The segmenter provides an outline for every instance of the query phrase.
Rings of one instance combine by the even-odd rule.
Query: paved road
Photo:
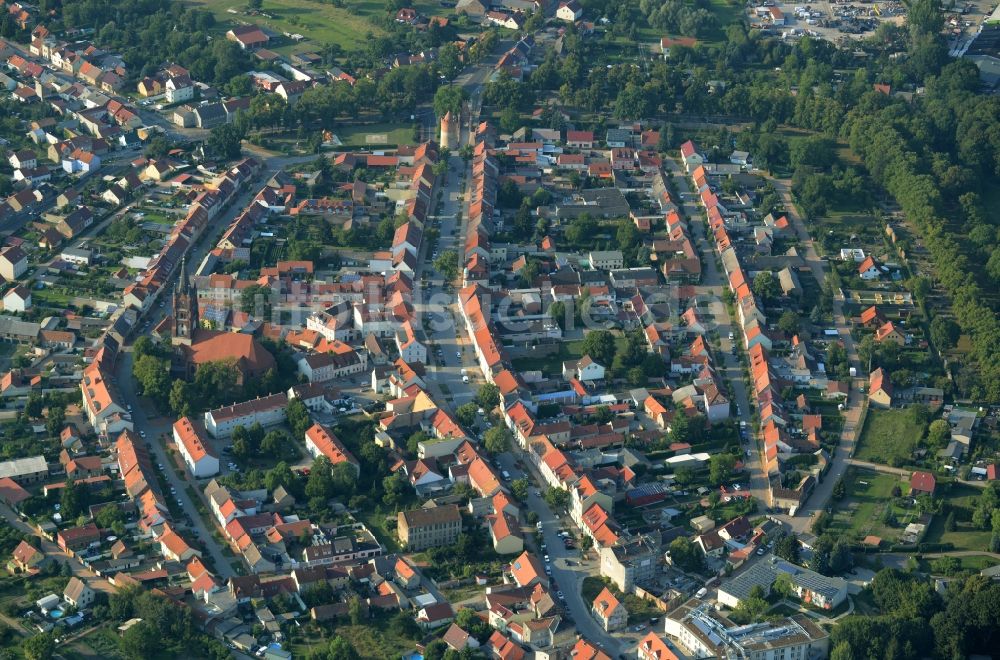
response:
[[[464,336],[464,329],[456,292],[462,281],[443,283],[441,274],[434,272],[432,265],[435,255],[451,251],[457,253],[460,274],[464,259],[464,223],[458,223],[458,216],[467,217],[468,185],[471,179],[471,166],[455,153],[449,157],[447,174],[438,187],[441,197],[441,204],[430,218],[430,224],[439,230],[439,238],[436,246],[422,245],[416,273],[415,310],[422,321],[420,334],[427,340],[429,351],[440,349],[440,354],[428,357],[430,377],[428,384],[436,401],[443,405],[448,404],[454,409],[473,399],[479,386],[484,382],[468,337]],[[463,111],[458,141],[460,145],[471,144],[474,138],[474,127],[478,124],[482,86],[492,72],[497,58],[493,56],[483,63],[465,70],[453,82],[464,89],[470,97],[468,108]],[[510,47],[502,43],[497,51]],[[464,383],[463,375],[467,376],[470,382]],[[426,273],[428,280],[421,279]]]
[[[681,196],[683,210],[689,221],[689,227],[700,252],[703,267],[701,284],[695,288],[700,297],[710,299],[709,310],[713,320],[713,324],[719,335],[720,350],[716,355],[716,364],[719,374],[728,381],[730,389],[730,400],[739,408],[737,418],[749,427],[752,411],[750,398],[744,380],[744,371],[738,357],[732,354],[732,349],[740,349],[737,338],[739,330],[738,325],[731,317],[722,297],[724,289],[729,286],[724,275],[719,271],[714,244],[706,236],[704,221],[701,207],[697,204],[695,195],[681,166],[672,157],[665,160],[665,168],[674,175],[674,181]],[[753,451],[752,441],[740,441],[744,451],[744,460],[750,473],[749,483],[751,492],[758,501],[765,503],[769,502],[769,484],[762,467],[762,460],[759,452]],[[728,339],[732,332],[734,339]]]
[[[526,475],[533,483],[526,506],[537,514],[542,526],[542,535],[552,570],[551,587],[553,592],[562,591],[565,598],[563,605],[573,618],[573,625],[578,633],[601,646],[615,658],[635,643],[630,639],[613,636],[604,631],[590,613],[590,603],[585,602],[581,592],[583,581],[586,577],[599,574],[599,567],[596,559],[581,561],[579,550],[567,550],[559,533],[565,528],[575,537],[573,523],[565,512],[554,513],[542,497],[534,493],[542,493],[547,486],[532,464],[518,451],[517,457],[522,458],[527,470],[517,468],[515,453],[509,452],[501,455],[500,460],[504,470],[508,471],[514,480]],[[566,561],[572,561],[574,565],[569,565]]]
[[[864,380],[858,379],[851,383],[851,387],[844,411],[844,425],[833,455],[830,469],[822,482],[816,488],[796,517],[784,517],[796,533],[808,531],[812,516],[827,507],[834,486],[847,470],[849,460],[854,451],[864,398],[857,388]],[[792,198],[790,180],[771,179],[775,189],[782,198],[785,214],[792,223],[801,244],[799,251],[820,286],[825,287],[827,283],[827,263],[819,255],[805,222],[799,214]],[[851,325],[844,313],[842,296],[835,291],[833,301],[833,322],[847,355],[849,366],[855,368],[858,374],[864,374],[855,343],[850,333]]]
[[[116,371],[119,388],[126,403],[132,406],[132,418],[136,429],[145,432],[149,441],[151,451],[159,466],[164,466],[161,471],[170,487],[176,491],[164,493],[164,498],[169,498],[178,503],[190,519],[191,523],[189,527],[197,534],[198,539],[191,539],[188,534],[181,530],[182,535],[192,544],[197,540],[215,565],[215,574],[224,579],[236,574],[208,527],[201,518],[195,504],[186,491],[187,485],[192,485],[200,493],[197,483],[179,476],[174,463],[165,447],[165,439],[170,437],[172,424],[169,418],[150,415],[142,404],[135,390],[134,380],[131,376],[133,357],[131,350],[126,350],[120,355]]]
[[[176,492],[164,494],[180,506],[191,521],[191,528],[197,533],[200,544],[214,562],[217,575],[223,578],[231,577],[235,572],[211,533],[211,529],[204,523],[194,503],[186,491],[187,486],[193,486],[200,497],[201,487],[185,473],[181,478],[173,468],[170,456],[166,450],[165,443],[171,436],[172,420],[149,413],[140,400],[136,392],[134,380],[131,376],[133,354],[129,345],[121,352],[116,369],[116,378],[125,403],[132,406],[132,416],[136,431],[145,433],[157,462],[165,468],[163,472],[169,485]],[[270,167],[247,185],[243,193],[237,196],[226,210],[219,214],[205,230],[197,243],[189,250],[187,258],[193,264],[199,263],[214,245],[217,236],[248,204],[261,185],[279,169],[293,163],[308,159],[298,158],[276,158],[269,162]],[[172,291],[168,288],[161,297],[164,307],[154,306],[145,313],[139,334],[147,334],[149,328],[169,313],[169,307]],[[196,540],[188,538],[189,543]]]

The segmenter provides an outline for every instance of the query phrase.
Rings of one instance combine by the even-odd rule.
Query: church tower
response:
[[[171,343],[175,345],[182,345],[191,346],[194,333],[199,324],[197,294],[196,287],[190,282],[186,267],[186,259],[182,259],[178,280],[173,299],[173,323]]]

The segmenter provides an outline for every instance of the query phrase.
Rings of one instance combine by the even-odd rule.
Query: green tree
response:
[[[247,314],[259,319],[271,319],[272,300],[274,293],[271,288],[260,284],[255,284],[246,288],[241,292],[240,299],[240,310]]]
[[[243,137],[236,125],[226,123],[212,129],[208,140],[206,146],[209,151],[219,157],[229,160],[235,160],[241,157],[241,142]]]
[[[772,272],[764,270],[757,273],[753,279],[751,288],[756,295],[765,301],[777,298],[780,294],[780,285],[777,279]]]
[[[779,573],[775,581],[771,587],[771,591],[782,598],[787,598],[791,596],[795,593],[793,583],[788,573]]]
[[[166,402],[170,393],[171,381],[169,374],[169,361],[152,355],[144,355],[133,362],[133,374],[139,387],[140,393],[159,402]]]
[[[846,486],[843,477],[836,482],[832,491],[832,495],[834,499],[839,500],[843,499],[846,495]]]
[[[511,490],[515,498],[522,503],[526,503],[529,493],[530,487],[530,483],[528,479],[523,477],[513,481],[511,484]]]
[[[569,323],[568,319],[566,317],[566,304],[560,301],[556,301],[551,304],[548,309],[548,316],[554,320],[561,329],[566,330]]]
[[[124,512],[119,506],[113,505],[108,505],[101,508],[95,517],[95,523],[102,529],[110,529],[118,536],[124,536],[126,530],[125,526],[126,520]]]
[[[799,316],[794,311],[788,310],[782,314],[778,321],[778,327],[784,332],[789,335],[796,335],[799,331],[801,322]]]
[[[50,660],[54,656],[56,648],[53,633],[41,633],[28,638],[21,642],[21,649],[24,655],[27,660]]]
[[[470,427],[475,423],[478,407],[476,403],[472,402],[467,402],[455,410],[455,415],[460,424],[466,427]]]
[[[44,410],[44,402],[40,394],[36,392],[31,392],[28,397],[25,406],[25,414],[30,418],[36,419],[41,417]]]
[[[397,509],[406,499],[408,491],[408,484],[400,471],[390,476],[384,478],[382,483],[383,491],[383,503],[388,507],[392,509]]]
[[[939,350],[948,350],[955,347],[959,339],[961,332],[959,325],[952,319],[944,316],[939,315],[934,317],[930,325],[930,335],[933,342]]]
[[[492,383],[485,383],[478,390],[476,398],[477,403],[485,410],[490,411],[497,407],[500,402],[500,392],[498,387]]]
[[[671,542],[668,550],[671,562],[680,569],[685,571],[696,572],[702,570],[704,563],[703,556],[700,549],[689,538],[683,537],[678,537]]]
[[[442,118],[449,112],[451,113],[455,122],[459,122],[459,116],[461,111],[462,105],[469,96],[463,87],[454,85],[441,85],[437,90],[434,96],[433,103],[434,111],[438,118]]]
[[[434,269],[441,273],[447,282],[453,280],[458,276],[458,260],[457,253],[453,251],[444,251],[434,260]]]
[[[568,505],[569,499],[569,492],[563,489],[552,487],[548,487],[544,493],[544,499],[549,506],[551,508],[558,511],[564,509]]]
[[[785,560],[794,563],[798,563],[800,552],[800,545],[795,533],[784,534],[775,544],[774,549],[775,554]]]
[[[436,639],[428,644],[425,648],[423,656],[427,660],[443,660],[446,653],[449,649],[448,645],[441,639]]]
[[[710,456],[710,480],[713,484],[718,485],[730,479],[735,465],[736,459],[731,453],[717,453]]]
[[[306,432],[312,424],[312,420],[308,409],[300,399],[296,398],[291,400],[286,407],[286,418],[289,426],[295,438],[303,438]]]
[[[195,408],[193,400],[194,393],[193,388],[186,380],[176,379],[172,383],[168,399],[169,408],[180,417],[192,415]]]
[[[592,330],[585,335],[582,344],[582,351],[584,355],[588,355],[597,362],[605,366],[610,366],[614,358],[616,348],[614,336],[608,330]]]
[[[295,486],[299,480],[286,462],[281,461],[268,471],[265,475],[265,486],[268,491],[272,492],[280,486],[285,488],[286,491],[297,490]]]
[[[927,437],[927,444],[933,448],[941,448],[945,446],[951,434],[951,428],[947,421],[942,419],[938,419],[931,422],[928,428]]]
[[[49,406],[45,424],[46,430],[51,437],[58,437],[62,430],[65,424],[65,407],[61,406]]]
[[[60,496],[60,513],[64,520],[69,520],[74,519],[85,511],[88,505],[87,500],[87,494],[83,487],[76,484],[73,479],[68,478]]]
[[[332,472],[332,467],[328,458],[324,456],[320,456],[313,461],[308,479],[306,483],[305,492],[306,496],[311,500],[318,499],[326,500],[334,495],[336,488]]]
[[[490,428],[483,434],[483,443],[484,447],[490,454],[495,455],[508,451],[510,449],[512,438],[510,431],[505,427],[497,425]]]
[[[733,612],[733,620],[745,624],[759,621],[768,606],[763,588],[759,585],[755,585],[751,590],[749,595],[741,600]]]
[[[156,626],[152,622],[141,621],[128,629],[121,637],[119,646],[125,657],[131,660],[144,660],[156,655],[161,646],[160,633]]]

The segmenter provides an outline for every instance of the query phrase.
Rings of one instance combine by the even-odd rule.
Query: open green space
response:
[[[512,360],[513,365],[518,371],[533,370],[540,370],[547,374],[560,374],[562,370],[562,362],[572,360],[577,360],[583,357],[583,339],[578,340],[566,341],[559,344],[558,351],[542,357],[520,357]],[[616,351],[625,350],[628,341],[622,336],[615,336]],[[603,365],[609,368],[610,365]]]
[[[984,530],[974,527],[971,522],[976,503],[981,491],[974,487],[953,483],[948,486],[946,491],[941,491],[940,495],[944,501],[947,513],[954,513],[956,524],[955,531],[946,531],[945,526],[946,512],[934,517],[923,541],[929,543],[951,543],[955,551],[988,551],[992,533],[990,529]]]
[[[300,34],[307,38],[298,44],[284,37],[271,49],[303,52],[320,48],[325,44],[338,44],[346,51],[361,49],[367,43],[369,33],[379,35],[384,32],[367,19],[385,11],[385,4],[374,0],[348,0],[343,7],[307,0],[264,0],[260,11],[273,17],[269,18],[262,15],[251,16],[244,13],[246,4],[233,0],[192,0],[191,4],[212,12],[223,32],[240,23],[253,23],[277,33]],[[238,13],[229,13],[230,8]]]
[[[855,455],[858,460],[895,465],[902,465],[909,461],[915,448],[922,437],[924,430],[914,419],[913,415],[905,409],[883,410],[869,409]]]
[[[628,625],[646,622],[652,618],[660,616],[662,612],[655,607],[652,603],[632,594],[625,595],[612,585],[601,578],[593,576],[588,576],[582,581],[581,592],[584,601],[590,605],[607,585],[612,592],[624,605],[628,613]]]
[[[834,511],[830,527],[839,536],[847,536],[855,540],[860,540],[869,535],[875,535],[889,542],[894,542],[898,536],[899,532],[916,513],[915,509],[904,508],[895,503],[892,494],[893,488],[898,485],[902,493],[906,493],[907,485],[904,480],[896,476],[862,469],[850,468],[844,477],[846,495],[838,504]],[[896,521],[896,526],[889,526],[885,521],[889,508]]]
[[[415,142],[412,127],[395,123],[378,123],[374,124],[345,125],[338,126],[335,132],[344,145],[354,147],[367,147],[376,148],[386,145],[392,145],[411,144]]]
[[[954,557],[950,560],[957,562],[957,572],[978,572],[983,570],[1000,564],[1000,562],[986,555],[972,556]],[[936,559],[925,559],[919,560],[919,567],[921,571],[926,573],[935,574],[940,565]]]
[[[405,653],[414,650],[414,641],[400,635],[386,621],[374,621],[364,625],[337,625],[335,634],[347,640],[357,652],[357,660],[382,660],[386,658],[399,658]],[[291,644],[292,657],[307,657],[316,646],[325,643],[324,638],[314,637],[310,638],[300,638]]]

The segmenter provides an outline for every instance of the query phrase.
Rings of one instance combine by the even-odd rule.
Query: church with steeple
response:
[[[239,373],[238,384],[259,378],[276,365],[274,357],[253,335],[244,333],[219,331],[201,327],[196,283],[192,282],[187,270],[186,261],[182,260],[172,306],[171,341],[174,351],[173,370],[178,377],[192,379],[199,365],[219,361],[232,362]]]
[[[182,259],[178,281],[173,300],[173,320],[171,341],[172,345],[178,345],[191,346],[194,332],[199,326],[197,291],[187,275],[186,259]]]

